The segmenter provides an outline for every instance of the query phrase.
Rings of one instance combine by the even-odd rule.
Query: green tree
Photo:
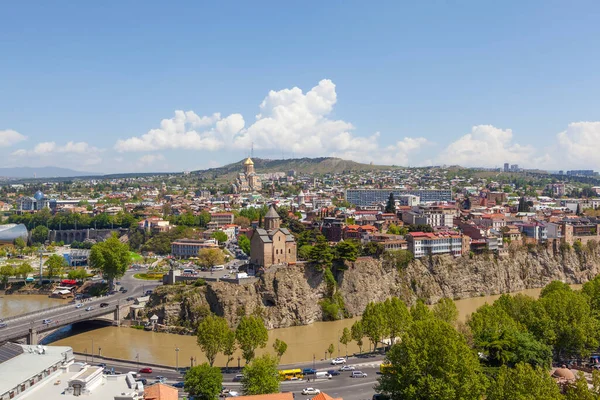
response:
[[[362,251],[363,255],[372,257],[377,258],[381,257],[384,254],[385,250],[384,245],[378,242],[368,242],[367,244],[363,246]]]
[[[221,231],[216,231],[212,234],[212,238],[216,239],[219,243],[225,243],[228,239],[227,234]]]
[[[114,279],[122,277],[127,270],[130,260],[129,246],[125,243],[122,243],[114,233],[113,235],[104,241],[96,244],[92,246],[89,259],[91,266],[101,271],[103,275],[109,282],[110,289],[112,288]]]
[[[387,230],[388,235],[389,234],[396,235],[400,235],[400,229],[397,225],[393,224],[390,224]]]
[[[385,213],[391,213],[395,214],[396,213],[396,209],[394,196],[393,192],[390,192],[387,203],[385,209]]]
[[[244,234],[243,234],[238,237],[238,244],[241,249],[246,255],[250,255],[251,250],[251,246],[250,239]]]
[[[277,369],[278,363],[276,358],[268,354],[265,354],[255,359],[249,364],[245,366],[243,370],[242,386],[245,395],[257,395],[275,393],[279,393],[279,386],[280,382],[278,370]]]
[[[266,346],[268,338],[268,332],[261,318],[256,316],[243,316],[240,321],[236,329],[236,337],[244,359],[247,365],[255,356],[255,350],[258,348],[263,348]]]
[[[428,319],[433,317],[431,310],[430,310],[422,299],[418,299],[414,306],[413,305],[410,311],[411,311],[411,316],[414,321]]]
[[[7,287],[8,281],[10,277],[15,275],[15,271],[12,265],[4,265],[0,267],[0,280],[5,288]]]
[[[356,341],[356,342],[359,347],[359,352],[362,353],[363,339],[364,335],[362,323],[360,320],[358,320],[354,322],[354,323],[351,327],[351,334],[352,340]]]
[[[20,276],[25,281],[28,276],[28,275],[34,271],[33,267],[28,263],[24,262],[17,267],[16,271],[15,271],[17,276]]]
[[[396,338],[406,331],[412,321],[412,318],[406,304],[401,300],[395,297],[387,299],[384,303],[384,320],[386,323],[390,339],[390,344],[394,344]]]
[[[203,363],[203,364],[190,368],[185,375],[184,384],[185,389],[190,395],[203,400],[212,400],[218,398],[219,394],[221,391],[223,380],[222,374],[220,369],[216,367],[212,367],[207,363]]]
[[[87,278],[87,273],[85,269],[83,268],[76,268],[78,269],[73,269],[68,272],[67,277],[70,279],[79,280],[83,280]]]
[[[350,330],[346,327],[343,330],[341,337],[339,338],[339,342],[345,346],[346,352],[346,359],[348,356],[348,352],[347,347],[350,342],[351,342],[352,338]]]
[[[333,255],[330,247],[326,239],[323,235],[318,235],[316,239],[316,243],[312,248],[310,252],[309,259],[310,262],[315,264],[322,269],[330,267],[333,259]]]
[[[433,310],[433,315],[437,318],[450,324],[451,325],[455,325],[458,319],[458,310],[455,303],[452,299],[446,298],[442,298],[434,305]]]
[[[31,232],[31,240],[33,243],[44,244],[48,238],[49,230],[46,226],[42,225],[39,225],[34,228]]]
[[[223,340],[223,347],[222,351],[226,358],[226,371],[228,371],[228,367],[230,362],[235,358],[233,356],[237,348],[236,338],[234,330],[229,329]]]
[[[333,343],[332,343],[328,346],[327,350],[327,354],[328,353],[330,358],[331,358],[333,353],[334,353],[335,349],[335,347]]]
[[[236,216],[234,220],[234,224],[238,225],[242,228],[246,228],[250,227],[251,222],[249,218],[242,216]]]
[[[528,364],[524,363],[519,363],[513,369],[506,366],[501,367],[495,380],[490,385],[488,391],[487,400],[539,400],[537,399],[558,400],[563,399],[559,387],[547,371],[539,367],[535,368]]]
[[[409,330],[403,334],[399,343],[393,346],[387,354],[387,361],[391,364],[391,368],[384,372],[379,379],[377,390],[388,395],[393,399],[414,400],[427,400],[431,399],[448,400],[460,399],[465,400],[480,400],[485,390],[485,378],[481,370],[477,355],[468,346],[463,336],[447,323],[434,318],[428,318],[414,322]]]
[[[223,264],[225,260],[224,255],[222,250],[218,248],[204,248],[199,250],[198,256],[200,264],[208,268],[211,268],[217,265]]]
[[[598,385],[598,372],[594,371],[592,379],[593,383],[593,387],[589,389],[587,381],[583,373],[579,370],[577,378],[575,382],[565,387],[565,400],[600,400],[600,391]]]
[[[59,277],[62,276],[64,269],[67,265],[66,260],[61,256],[56,254],[52,254],[47,260],[44,264],[46,267],[46,272],[48,277],[51,278],[55,276]]]
[[[299,259],[304,260],[310,260],[310,255],[314,246],[306,244],[298,248],[298,254]]]
[[[334,250],[335,258],[341,261],[356,261],[359,254],[359,249],[357,244],[351,241],[341,241],[335,246]]]
[[[21,251],[26,247],[26,243],[24,239],[20,237],[18,237],[14,240],[14,244],[17,249]]]
[[[209,314],[199,323],[197,331],[197,342],[199,346],[204,353],[211,367],[213,366],[217,354],[223,350],[227,333],[230,329],[225,318]]]
[[[390,263],[398,269],[405,269],[410,263],[414,258],[413,254],[409,250],[397,249],[399,250],[386,251],[384,254],[384,260]]]
[[[287,350],[288,346],[286,342],[277,338],[274,342],[273,344],[273,348],[278,358],[278,363],[280,362],[283,355]]]
[[[385,309],[383,303],[379,303],[369,302],[367,305],[361,319],[364,335],[370,340],[373,345],[373,350],[376,350],[378,343],[387,335],[387,329]]]

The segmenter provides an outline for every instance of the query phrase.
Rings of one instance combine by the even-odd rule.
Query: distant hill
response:
[[[281,172],[286,172],[293,170],[299,173],[308,173],[312,174],[319,173],[340,173],[352,171],[365,171],[391,169],[398,167],[380,165],[364,164],[353,161],[331,157],[311,158],[287,159],[273,160],[267,159],[253,158],[256,173]],[[238,162],[226,165],[221,167],[191,172],[194,174],[203,175],[207,177],[219,177],[229,175],[233,175],[243,170],[244,158]]]
[[[70,169],[50,166],[36,168],[30,167],[0,168],[0,177],[11,178],[35,178],[33,177],[42,178],[69,177],[89,176],[98,175],[93,173],[78,171]]]

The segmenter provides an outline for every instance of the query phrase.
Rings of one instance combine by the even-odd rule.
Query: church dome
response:
[[[254,165],[253,160],[252,162],[251,157],[250,159],[249,157],[245,160],[244,165]]]

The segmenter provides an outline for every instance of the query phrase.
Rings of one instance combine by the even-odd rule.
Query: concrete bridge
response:
[[[112,317],[113,324],[118,325],[121,319],[121,307],[128,307],[130,303],[117,294],[110,296],[98,297],[89,299],[82,303],[81,307],[77,309],[76,304],[70,304],[64,305],[5,319],[6,327],[0,329],[0,343],[22,339],[26,339],[27,344],[35,345],[46,335],[64,326],[80,322],[98,320],[108,317]],[[86,311],[87,307],[92,307],[90,311]],[[99,306],[104,303],[108,305],[103,307]],[[43,320],[49,320],[49,323],[44,323]]]
[[[120,236],[128,230],[124,228],[104,229],[97,229],[89,228],[87,229],[79,229],[57,230],[50,230],[48,238],[49,242],[58,242],[62,241],[66,244],[70,244],[74,241],[84,242],[86,239],[103,240],[109,237],[114,231]]]

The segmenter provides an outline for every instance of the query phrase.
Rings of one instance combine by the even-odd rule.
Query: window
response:
[[[288,249],[288,253],[292,254],[291,253],[291,249]]]

